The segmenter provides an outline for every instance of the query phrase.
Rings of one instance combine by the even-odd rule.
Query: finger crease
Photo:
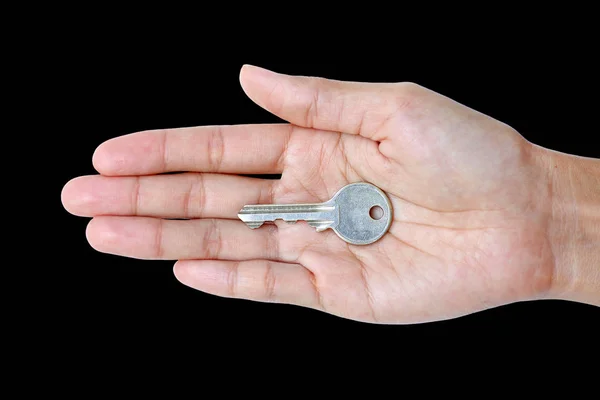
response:
[[[373,133],[370,137],[372,139],[379,142],[380,142],[388,137],[384,135],[380,137],[380,133],[385,126],[390,123],[390,121],[394,119],[401,110],[401,109],[402,108],[397,106],[392,112],[390,112],[386,115],[378,126],[378,127]]]
[[[310,279],[309,279],[313,288],[315,295],[317,305],[319,309],[325,310],[323,299],[321,294],[316,276],[312,271],[308,270],[307,270],[309,274]]]
[[[275,187],[276,183],[271,181],[267,183],[268,185],[268,195],[267,201],[268,199],[268,204],[274,204],[275,202]]]
[[[196,184],[197,185],[197,189],[199,192],[199,207],[198,214],[199,218],[202,218],[205,214],[207,197],[206,194],[205,176],[202,172],[198,176]]]
[[[268,238],[266,242],[267,248],[265,252],[269,257],[278,260],[282,258],[280,252],[279,233],[277,225],[268,225],[269,228],[268,233]]]
[[[167,142],[169,134],[169,130],[162,130],[162,135],[163,135],[161,147],[162,147],[160,151],[162,155],[162,171],[167,171],[167,167],[168,163],[167,158],[168,158],[167,153]]]
[[[275,292],[276,278],[271,262],[266,262],[266,269],[264,278],[264,282],[265,290],[266,300],[273,300]]]
[[[361,113],[359,119],[357,127],[354,129],[356,129],[355,134],[363,136],[368,137],[362,133],[364,121],[366,118],[367,112],[369,111],[363,111],[365,112]]]
[[[139,175],[135,179],[135,180],[132,199],[132,215],[138,215],[139,210],[140,196],[140,188],[141,184]]]
[[[305,126],[312,128],[315,126],[315,121],[317,120],[318,110],[319,105],[318,104],[320,100],[320,91],[317,87],[313,87],[313,98],[309,105],[306,112],[305,119]]]
[[[157,225],[155,241],[155,250],[156,258],[161,259],[162,259],[164,254],[163,239],[163,228],[164,220],[160,219],[157,219]]]
[[[294,126],[290,124],[289,126],[290,128],[287,134],[287,136],[284,142],[283,150],[282,151],[276,162],[276,168],[281,171],[283,171],[285,167],[285,162],[287,157],[288,149],[292,134],[294,130]]]
[[[189,185],[188,188],[184,194],[182,201],[182,214],[184,218],[189,219],[190,211],[189,211],[192,194],[196,181],[192,180]]]
[[[272,204],[274,203],[273,199],[274,195],[274,183],[270,180],[264,180],[263,184],[260,188],[258,194],[256,204]]]
[[[221,170],[222,160],[224,153],[224,138],[222,129],[219,125],[212,130],[212,133],[209,140],[208,150],[209,152],[209,156],[208,158],[211,172],[217,172]]]
[[[239,261],[232,263],[228,274],[227,280],[227,284],[230,297],[236,297],[237,281],[239,270],[240,261]]]
[[[221,251],[221,235],[217,220],[211,219],[208,227],[205,233],[204,239],[205,251],[205,259],[218,259]]]

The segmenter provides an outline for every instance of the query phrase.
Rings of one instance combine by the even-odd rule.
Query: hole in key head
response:
[[[370,208],[369,214],[372,219],[377,220],[381,219],[383,216],[383,209],[379,206],[376,205]]]

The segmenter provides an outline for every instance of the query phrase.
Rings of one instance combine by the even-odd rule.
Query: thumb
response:
[[[407,102],[408,90],[405,84],[348,82],[315,77],[293,76],[278,73],[254,66],[244,65],[240,73],[240,82],[244,91],[255,103],[277,116],[295,125],[311,128],[361,135],[377,141],[385,139],[383,128]]]

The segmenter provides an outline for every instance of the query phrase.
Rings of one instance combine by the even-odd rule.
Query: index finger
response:
[[[288,124],[260,124],[255,125],[206,126],[198,127],[142,131],[114,138],[102,143],[96,150],[93,156],[93,163],[96,170],[103,175],[111,176],[128,175],[146,175],[170,172],[180,172],[184,171],[243,174],[280,174],[283,169],[283,158],[293,127]]]

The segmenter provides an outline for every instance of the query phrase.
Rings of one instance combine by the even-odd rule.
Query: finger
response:
[[[265,302],[272,302],[294,304],[322,310],[319,293],[311,272],[299,264],[290,264],[263,260],[241,261],[192,261],[180,261],[175,264],[174,271],[175,275],[179,281],[186,285],[201,291],[224,297],[239,298]]]
[[[216,259],[239,260],[262,258],[282,261],[278,249],[277,226],[267,225],[255,230],[250,229],[241,221],[209,219],[182,221],[178,220],[168,220],[140,217],[102,216],[92,219],[88,225],[86,233],[88,241],[93,248],[100,252],[141,259],[164,259],[168,260],[187,259]]]
[[[97,171],[104,175],[143,175],[179,171],[187,171],[250,174],[282,173],[282,157],[291,133],[291,126],[287,124],[274,124],[272,125],[251,125],[213,126],[144,131],[121,136],[102,143],[96,150],[93,156],[93,164]]]
[[[219,174],[186,173],[173,175],[159,175],[135,177],[108,177],[99,175],[78,177],[68,182],[63,189],[61,198],[64,206],[70,213],[81,216],[118,215],[131,215],[170,218],[228,218],[237,219],[237,212],[246,204],[254,204],[273,203],[271,196],[273,186],[277,180],[262,179]]]
[[[286,121],[299,126],[360,135],[379,141],[385,139],[381,129],[399,109],[406,105],[409,93],[408,84],[394,84],[347,82],[320,78],[284,75],[257,67],[245,65],[240,72],[240,82],[247,95],[257,104]]]

